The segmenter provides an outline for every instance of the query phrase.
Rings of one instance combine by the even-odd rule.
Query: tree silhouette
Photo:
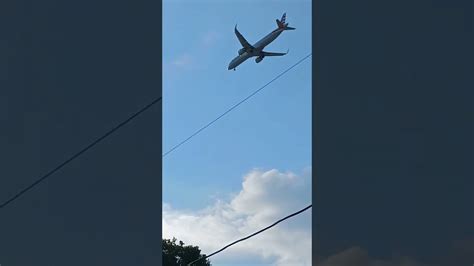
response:
[[[178,244],[176,243],[177,239],[173,237],[173,240],[165,239],[162,240],[162,244],[163,250],[162,249],[163,259],[163,266],[185,266],[189,263],[197,259],[201,258],[205,256],[205,254],[201,254],[201,251],[198,246],[185,245],[181,240]],[[211,262],[207,259],[203,259],[193,264],[193,266],[211,266]]]

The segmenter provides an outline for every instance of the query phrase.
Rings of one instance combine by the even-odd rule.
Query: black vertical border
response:
[[[313,23],[312,46],[313,55],[312,64],[312,160],[312,202],[313,206],[312,227],[312,264],[317,265],[321,257],[320,248],[325,243],[321,243],[317,232],[325,231],[325,225],[331,224],[331,217],[326,217],[323,215],[328,213],[328,208],[332,199],[329,195],[337,195],[337,191],[329,191],[324,186],[320,186],[318,181],[325,178],[323,170],[326,165],[321,165],[322,158],[325,158],[325,154],[321,153],[320,146],[324,141],[321,136],[321,131],[326,130],[320,127],[320,122],[327,114],[321,107],[320,103],[326,99],[321,98],[326,87],[322,87],[318,80],[318,74],[322,71],[319,58],[325,51],[319,49],[320,45],[319,33],[322,28],[326,29],[328,25],[339,19],[340,14],[333,10],[324,10],[319,7],[324,6],[328,6],[321,0],[314,0],[312,3],[312,25]],[[424,1],[437,7],[440,13],[444,12],[444,5],[448,6],[451,4],[456,8],[463,6],[465,9],[464,17],[465,29],[467,33],[473,34],[473,28],[474,22],[473,18],[474,6],[471,1]],[[463,128],[471,132],[473,131],[473,121],[472,102],[469,107],[461,96],[457,96],[456,100],[467,110],[471,110],[470,114],[453,111],[449,115],[464,115],[467,125]],[[467,161],[472,161],[473,136],[467,136],[463,134],[463,141],[472,148],[469,153],[463,152],[464,156],[469,156],[469,158],[460,158],[463,162],[464,171],[462,175],[472,174],[472,169],[467,166]],[[462,91],[463,94],[473,99],[473,90],[474,86],[472,78],[465,81],[470,83],[464,83],[464,89],[471,85],[471,92]],[[402,1],[395,4],[394,5],[401,10],[410,10],[412,1]],[[465,56],[473,59],[473,53],[467,49],[457,47],[453,44],[448,47],[451,49],[464,49]],[[433,161],[428,161],[427,166],[432,171],[440,168],[439,162]],[[420,102],[419,104],[433,113],[438,112],[433,105]],[[326,14],[325,18],[327,19],[327,12],[332,13],[332,20],[322,20],[320,14]],[[424,80],[425,84],[436,80],[437,71],[432,71],[433,77],[429,80]],[[456,191],[452,190],[448,190],[444,197],[456,196]],[[350,1],[339,1],[340,8],[346,8]],[[405,20],[404,11],[399,16],[394,23]],[[465,186],[470,187],[472,192],[472,181],[464,180]],[[431,145],[426,147],[427,150],[436,150],[437,148],[432,142]],[[374,4],[374,1],[361,1],[360,4],[369,5]],[[464,65],[464,70],[473,69],[472,61],[470,65]],[[423,118],[435,118],[435,114],[428,114]],[[420,26],[424,19],[424,15],[420,15],[419,20]],[[428,30],[435,30],[435,27],[428,24]],[[450,140],[443,139],[443,145],[447,145]],[[429,45],[428,41],[423,40],[421,45]],[[359,16],[371,16],[371,14],[360,13]],[[429,133],[428,137],[438,136],[435,133]],[[448,228],[439,228],[440,231],[444,230],[449,233]],[[465,39],[472,43],[473,39],[471,34],[471,39]],[[447,262],[439,262],[443,265]],[[352,221],[346,221],[348,224]],[[430,14],[427,14],[428,19]],[[439,44],[432,44],[435,46]]]

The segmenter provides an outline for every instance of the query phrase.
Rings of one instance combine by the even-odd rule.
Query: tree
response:
[[[173,240],[165,239],[162,240],[162,244],[163,250],[162,249],[163,259],[163,266],[185,266],[189,263],[195,260],[200,258],[205,257],[205,254],[201,254],[201,251],[198,246],[184,245],[183,241],[179,241],[179,244],[176,243],[177,239],[173,237]],[[207,259],[203,259],[193,264],[193,266],[211,266],[211,262]]]

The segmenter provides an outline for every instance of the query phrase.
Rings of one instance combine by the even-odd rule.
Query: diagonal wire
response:
[[[283,221],[299,214],[303,212],[312,207],[312,203],[310,205],[301,210],[300,210],[281,219],[271,225],[264,228],[246,237],[240,239],[229,244],[217,251],[209,255],[205,256],[202,257],[191,262],[187,264],[189,266],[196,262],[201,260],[206,259],[216,254],[221,252],[227,248],[239,242],[244,241],[271,228],[272,227]]]
[[[22,195],[36,186],[59,170],[66,165],[87,151],[106,138],[119,129],[139,115],[154,105],[162,100],[162,96],[156,98],[151,102],[132,115],[127,119],[122,122],[110,130],[90,144],[53,169],[41,177],[33,183],[22,190],[6,201],[0,205],[0,209],[4,208]]]
[[[164,157],[175,150],[182,145],[201,132],[213,124],[240,105],[249,99],[279,78],[298,65],[308,58],[313,54],[311,53],[306,56],[290,67],[281,73],[264,85],[255,91],[245,98],[234,105],[226,111],[216,118],[207,124],[179,143],[172,147],[172,148],[162,155],[162,157]]]
[[[36,186],[72,161],[96,145],[119,129],[139,115],[151,107],[158,102],[162,100],[162,97],[160,97],[155,99],[150,103],[135,113],[127,119],[119,124],[115,127],[84,148],[56,167],[22,190],[0,205],[0,209],[5,207],[24,194]],[[306,56],[290,67],[278,75],[270,81],[248,96],[233,106],[225,112],[209,123],[194,133],[189,137],[178,144],[164,154],[163,153],[163,157],[170,153],[185,143],[218,120],[249,99],[269,85],[276,80],[301,63],[312,55],[312,52]]]

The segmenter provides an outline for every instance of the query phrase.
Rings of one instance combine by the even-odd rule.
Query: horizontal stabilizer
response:
[[[285,53],[280,53],[272,52],[268,52],[262,51],[262,55],[265,56],[281,56],[286,55],[289,51],[289,50]]]

